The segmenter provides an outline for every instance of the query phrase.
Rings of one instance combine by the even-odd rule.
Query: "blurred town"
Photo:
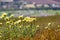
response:
[[[59,0],[55,1],[57,0],[49,0],[43,1],[45,0],[0,0],[0,10],[4,10],[2,9],[6,10],[10,10],[10,9],[12,10],[15,9],[13,10],[18,9],[43,9],[41,8],[46,9],[60,9],[60,1]]]

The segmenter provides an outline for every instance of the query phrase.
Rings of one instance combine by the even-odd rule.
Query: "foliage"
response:
[[[3,19],[4,23],[0,23],[0,39],[3,40],[9,40],[13,39],[13,38],[17,40],[17,38],[22,37],[23,38],[29,36],[29,37],[33,37],[38,29],[39,25],[35,25],[36,18],[27,17],[23,17],[23,15],[20,16],[16,19],[15,19],[13,14],[12,13],[9,17],[6,13],[3,13],[1,17],[0,17],[2,21]]]
[[[0,17],[0,40],[60,40],[60,15],[53,16],[43,17],[35,17],[37,18],[31,17],[25,17],[22,15],[16,18],[15,18],[13,14],[12,13],[9,17],[7,14],[8,13],[3,13]]]

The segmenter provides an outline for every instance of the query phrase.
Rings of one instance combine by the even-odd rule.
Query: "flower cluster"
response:
[[[31,37],[35,34],[39,27],[39,25],[32,25],[35,24],[36,18],[30,17],[25,17],[22,15],[18,17],[15,18],[13,14],[12,13],[9,17],[7,13],[3,13],[1,17],[1,20],[5,21],[3,22],[5,23],[0,23],[0,25],[4,25],[5,26],[0,28],[5,28],[3,29],[5,30],[1,29],[3,32],[1,32],[3,33],[1,34],[5,36],[2,36],[0,36],[1,37],[3,38],[3,40],[7,40],[9,35],[8,35],[9,33],[11,38],[12,38],[17,36],[18,38],[18,34],[20,38],[21,36],[26,37],[27,35],[31,35],[29,36]],[[5,38],[7,37],[7,39],[4,39]],[[5,35],[4,34],[6,34],[6,37]],[[5,33],[5,32],[6,32],[7,33]]]

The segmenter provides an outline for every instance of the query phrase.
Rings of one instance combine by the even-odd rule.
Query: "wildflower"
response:
[[[12,21],[14,20],[10,20],[10,23],[14,22]]]
[[[0,39],[2,37],[0,34]]]
[[[23,19],[27,22],[32,22],[31,18],[29,17],[27,17]]]
[[[2,26],[2,23],[0,23],[0,26]]]
[[[32,22],[36,20],[36,18],[30,18],[29,22]]]
[[[10,21],[8,21],[7,20],[6,25],[9,25],[10,23]]]
[[[30,17],[25,17],[24,20],[30,20]]]
[[[22,15],[18,17],[19,19],[24,17],[22,16],[24,15]]]
[[[35,18],[30,18],[34,21],[37,19]]]
[[[26,17],[23,19],[27,22],[31,22],[37,19],[35,18]]]
[[[16,23],[18,22],[14,22],[14,25],[18,24]]]
[[[13,18],[15,16],[12,14],[11,13],[10,18]]]
[[[38,28],[39,28],[39,25],[35,26]]]
[[[7,13],[3,13],[2,16],[5,17],[7,16]]]
[[[20,24],[21,22],[21,20],[17,20],[19,21],[14,22],[14,24]]]
[[[45,29],[48,29],[48,26],[46,26]]]
[[[25,20],[28,22],[32,22],[34,20]]]
[[[21,20],[24,22],[26,20]]]
[[[3,24],[1,23],[0,23],[1,26]]]
[[[17,23],[21,23],[21,20],[18,20]]]
[[[9,20],[11,25],[14,25],[14,21],[13,20]]]
[[[58,28],[60,28],[60,25],[58,25]]]
[[[0,18],[4,19],[6,17],[2,16]]]
[[[6,17],[5,20],[8,21],[9,19],[9,17]]]
[[[50,24],[52,23],[48,23],[48,26],[52,25]]]

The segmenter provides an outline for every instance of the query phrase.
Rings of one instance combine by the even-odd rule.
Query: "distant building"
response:
[[[33,4],[27,4],[23,7],[28,8],[35,8],[35,5]]]
[[[4,8],[5,10],[5,8],[9,9],[13,8],[11,9],[17,9],[30,8],[37,8],[46,7],[50,8],[48,7],[52,8],[56,7],[60,7],[60,2],[53,0],[0,0],[0,9]]]
[[[49,7],[49,5],[47,4],[45,4],[44,7]]]
[[[41,5],[43,4],[37,4],[36,7],[38,7],[38,8],[43,6]]]
[[[60,4],[52,4],[52,7],[58,7],[59,9],[60,5]]]
[[[0,2],[13,2],[13,0],[0,0]]]
[[[12,7],[13,3],[13,0],[0,0],[0,8],[3,9],[7,9],[5,8],[10,9],[8,8]]]
[[[14,1],[12,0],[0,0],[0,5],[6,5],[7,3],[7,5],[12,3]]]

